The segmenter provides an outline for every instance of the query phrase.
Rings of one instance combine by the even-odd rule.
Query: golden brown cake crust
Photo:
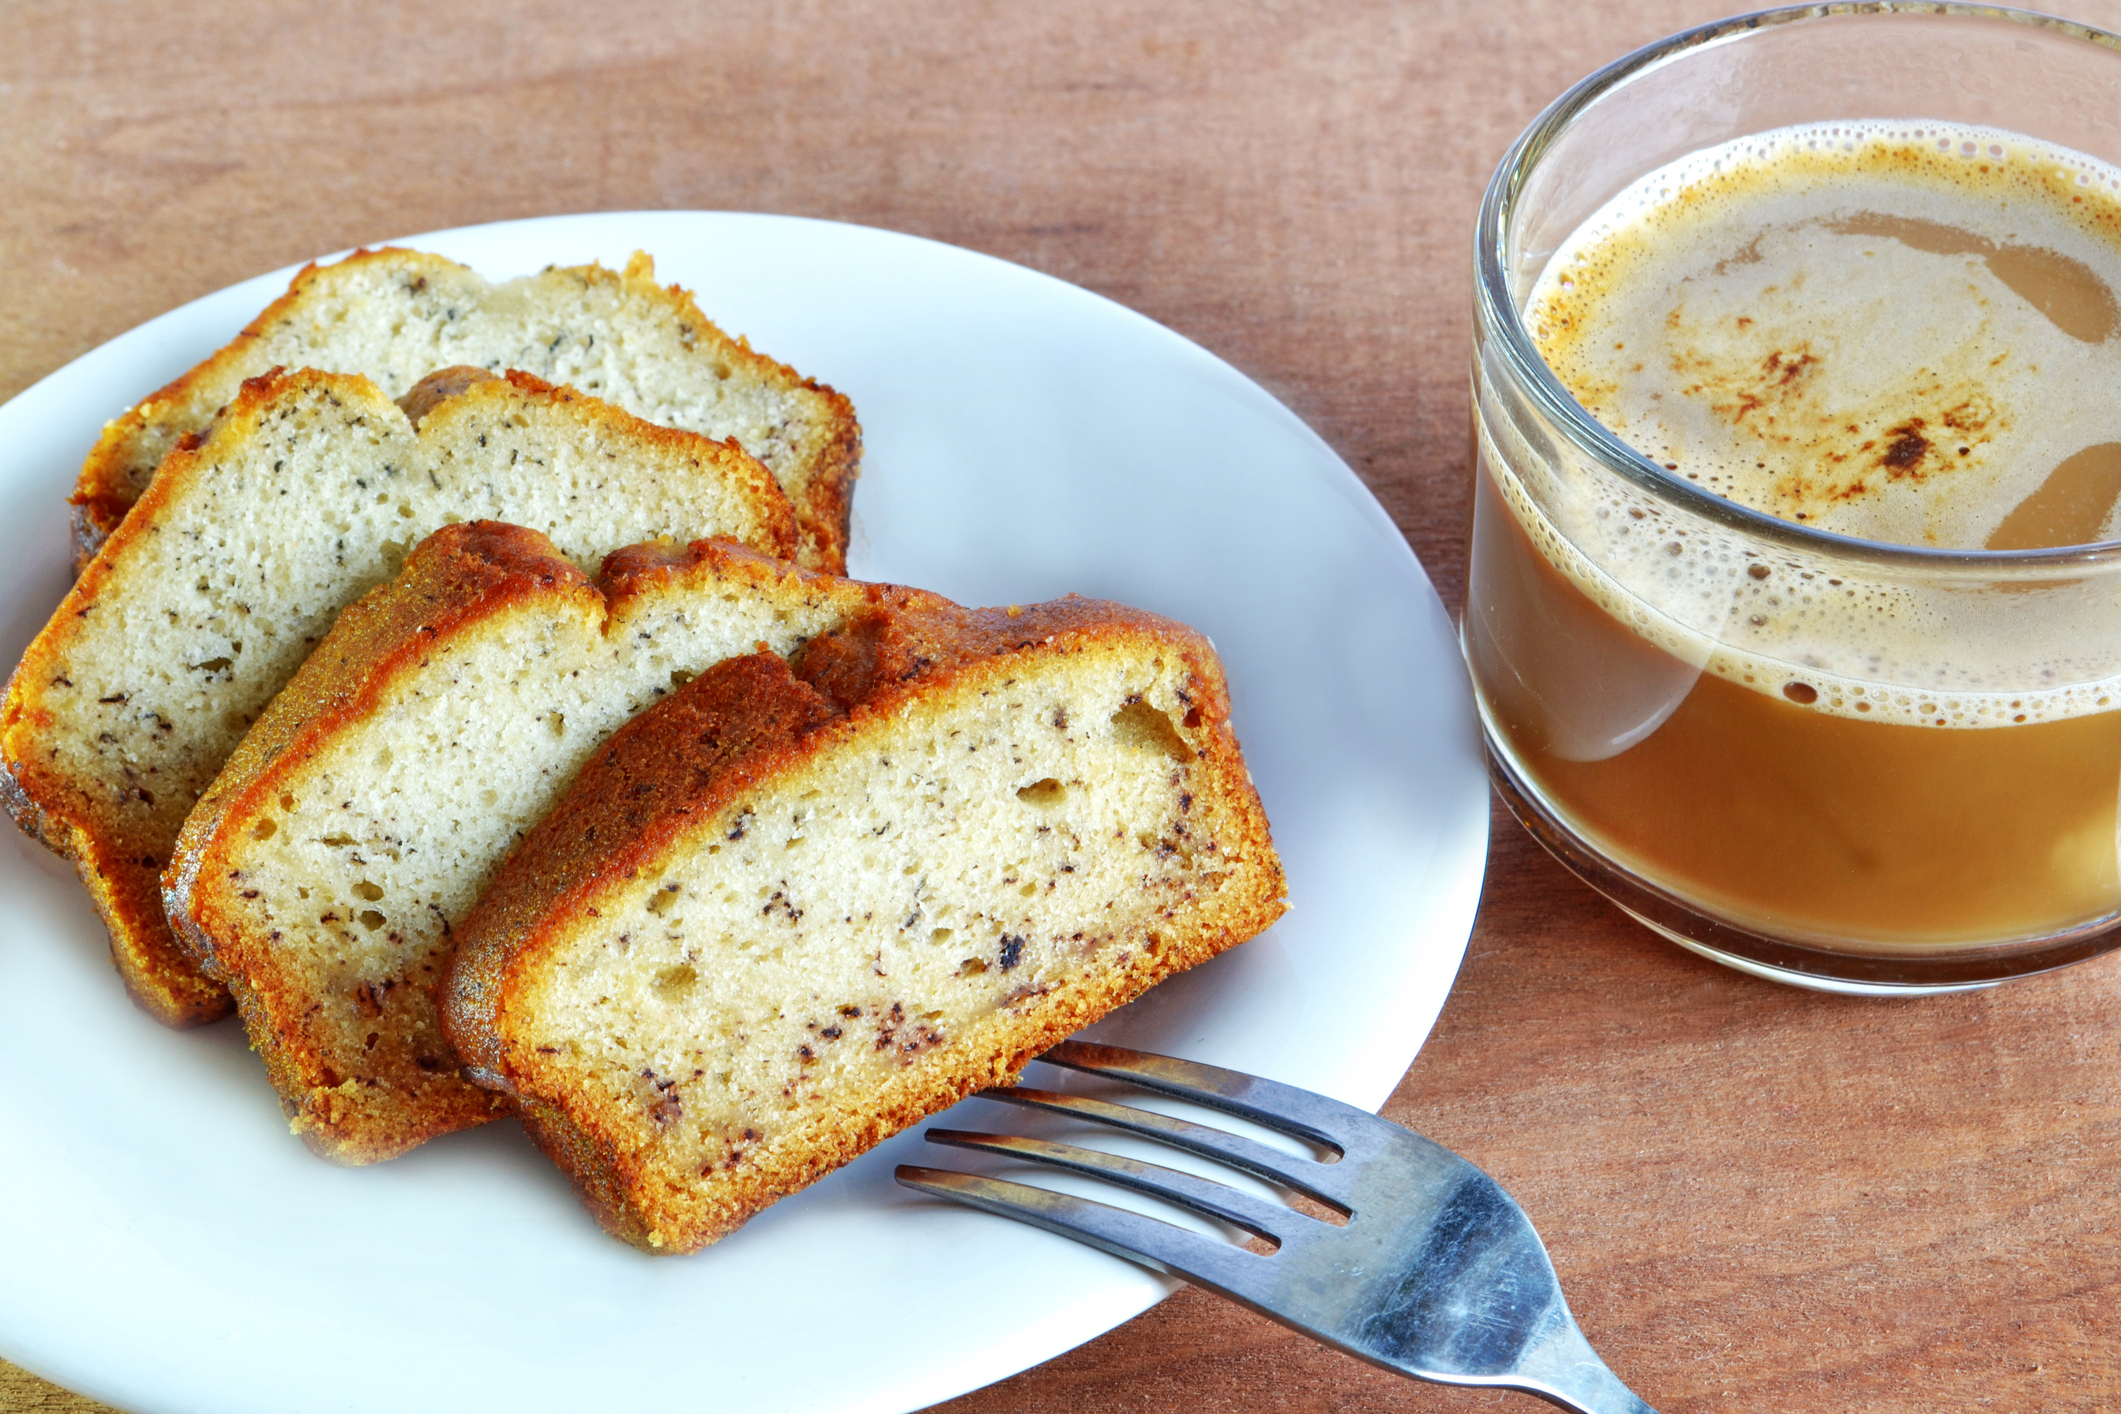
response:
[[[368,1058],[339,1055],[309,993],[262,960],[278,936],[254,937],[250,916],[229,904],[243,889],[242,871],[229,867],[228,844],[241,830],[271,816],[285,784],[347,723],[370,715],[396,678],[441,642],[514,604],[566,593],[600,600],[587,578],[536,531],[494,522],[473,522],[438,529],[414,550],[400,575],[347,608],[325,641],[262,715],[187,820],[163,882],[168,922],[207,976],[232,988],[252,1040],[297,1130],[314,1151],[337,1162],[362,1163],[393,1156],[427,1139],[485,1121],[503,1106],[460,1079],[438,1033],[423,1047],[418,1041],[435,1026],[424,996],[434,977],[394,978],[368,988],[375,1028],[407,1039]]]
[[[802,538],[797,556],[804,565],[828,573],[844,575],[847,571],[846,557],[851,531],[852,494],[859,474],[863,448],[862,432],[850,399],[815,379],[804,379],[804,386],[830,400],[833,410],[830,439],[815,461],[812,478],[801,496],[792,497]]]
[[[161,826],[135,817],[170,807],[167,782],[134,781],[124,801],[91,796],[61,765],[52,739],[58,724],[41,699],[52,684],[64,684],[68,653],[89,616],[125,595],[106,592],[132,546],[162,533],[158,518],[213,466],[207,459],[224,435],[241,439],[267,419],[280,399],[313,392],[346,405],[391,412],[372,383],[361,375],[275,369],[247,381],[204,438],[190,438],[177,448],[83,572],[11,676],[0,718],[0,799],[24,830],[73,863],[111,937],[114,961],[133,999],[164,1023],[183,1028],[227,1016],[235,1003],[224,986],[201,974],[189,953],[170,932],[159,885],[182,812]],[[514,373],[472,383],[451,406],[503,414],[524,396],[573,409],[574,416],[637,445],[680,453],[691,466],[740,486],[760,518],[759,541],[779,553],[797,546],[794,516],[771,473],[730,444],[652,424],[575,391]]]
[[[294,276],[287,291],[265,308],[229,344],[107,425],[85,460],[69,502],[76,571],[80,573],[149,485],[160,459],[150,449],[161,442],[200,432],[213,411],[196,409],[204,388],[217,386],[257,361],[251,348],[298,308],[323,272],[343,273],[348,266],[381,263],[454,275],[465,268],[440,256],[396,247],[358,250],[328,268],[312,261]],[[834,389],[752,349],[746,339],[729,336],[704,316],[691,294],[678,285],[657,286],[652,259],[637,251],[623,271],[614,272],[594,263],[561,272],[591,283],[652,290],[668,300],[679,323],[710,341],[726,359],[747,366],[755,375],[817,394],[828,409],[823,443],[811,460],[807,482],[791,500],[798,525],[797,552],[807,566],[833,573],[844,573],[853,485],[859,473],[863,438],[851,401]]]
[[[120,817],[84,795],[77,782],[47,768],[42,739],[56,727],[50,712],[27,701],[29,684],[62,680],[68,635],[53,628],[94,614],[126,543],[155,533],[154,517],[179,491],[198,463],[200,443],[193,439],[172,452],[165,464],[169,472],[139,497],[143,513],[115,526],[54,613],[52,624],[33,641],[10,678],[0,716],[0,775],[10,812],[24,831],[73,863],[111,937],[114,961],[134,1001],[163,1023],[181,1028],[205,1024],[230,1014],[234,1002],[224,987],[203,976],[168,930],[161,905],[159,874],[168,861],[151,842],[131,836]],[[274,397],[287,375],[277,370],[247,381],[223,420],[250,420]]]
[[[503,378],[502,374],[485,369],[466,365],[454,365],[434,371],[425,376],[396,401],[415,429],[435,407],[452,398],[460,396],[478,384]]]
[[[671,542],[651,542],[624,547],[607,556],[596,579],[616,615],[622,614],[624,603],[642,592],[651,580],[694,580],[705,574],[724,581],[748,581],[761,588],[794,586],[819,596],[842,599],[852,592],[874,606],[892,606],[908,612],[957,611],[958,605],[929,591],[886,583],[855,581],[807,568],[724,539],[709,538],[682,545]]]
[[[441,992],[445,1032],[475,1080],[510,1096],[534,1139],[568,1172],[585,1204],[612,1234],[652,1252],[690,1252],[726,1234],[767,1204],[859,1155],[881,1139],[981,1088],[1007,1081],[1033,1056],[1160,981],[1258,933],[1285,911],[1285,882],[1228,720],[1227,691],[1211,648],[1191,629],[1137,610],[1073,597],[1024,609],[966,610],[942,601],[905,612],[881,606],[839,634],[814,640],[791,668],[768,653],[726,662],[630,723],[603,746],[565,799],[510,857],[463,926]],[[675,1186],[650,1163],[619,1121],[569,1089],[568,1079],[510,1031],[509,1013],[541,960],[594,918],[607,894],[655,865],[677,840],[703,829],[764,781],[859,741],[930,692],[1005,686],[1022,651],[1078,653],[1137,641],[1153,632],[1189,667],[1194,686],[1185,723],[1232,809],[1231,851],[1257,868],[1251,886],[1205,907],[1193,925],[1132,941],[1083,985],[1026,993],[939,1053],[950,1063],[900,1068],[860,1112],[844,1113],[802,1144],[766,1144],[712,1186]]]
[[[321,266],[313,260],[294,276],[287,290],[257,315],[230,343],[108,424],[84,461],[71,498],[78,573],[146,491],[159,463],[142,455],[137,446],[154,425],[167,423],[181,435],[203,429],[174,422],[200,385],[248,365],[248,349],[286,317],[302,298]],[[342,264],[398,260],[432,264],[437,270],[454,266],[444,258],[398,248],[356,249]]]
[[[733,592],[795,615],[821,608],[836,622],[878,601],[927,596],[815,574],[730,541],[640,543],[610,554],[594,587],[543,535],[494,521],[440,528],[415,549],[398,576],[351,606],[255,724],[186,822],[162,885],[170,923],[209,976],[228,985],[297,1132],[314,1151],[333,1162],[364,1164],[393,1158],[422,1142],[492,1118],[499,1100],[463,1080],[441,1034],[431,990],[455,913],[372,930],[380,945],[357,974],[335,974],[317,963],[318,942],[354,920],[335,904],[328,918],[292,910],[288,881],[266,882],[293,822],[292,801],[314,794],[320,774],[336,775],[350,742],[376,742],[370,730],[401,708],[407,688],[525,620],[578,625],[603,636],[632,621],[632,601],[645,598],[650,618],[678,604],[697,622]],[[374,780],[359,775],[334,790],[368,819]],[[437,844],[414,833],[367,838],[418,852]],[[437,374],[437,387],[463,389],[465,380]],[[345,860],[357,876],[365,863],[358,849]]]

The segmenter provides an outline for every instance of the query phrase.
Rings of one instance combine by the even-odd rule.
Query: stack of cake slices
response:
[[[840,578],[859,435],[848,400],[722,335],[638,257],[625,273],[561,269],[498,287],[437,257],[385,250],[308,271],[230,347],[111,426],[84,468],[75,506],[86,566],[12,678],[0,724],[0,789],[22,827],[73,860],[110,930],[119,971],[141,1005],[175,1025],[238,1010],[297,1133],[327,1159],[366,1164],[501,1114],[517,1114],[610,1232],[649,1251],[690,1252],[916,1119],[1014,1074],[1031,1056],[1169,976],[1259,932],[1285,909],[1283,875],[1228,716],[1228,692],[1211,646],[1183,624],[1096,600],[970,611],[928,592]]]

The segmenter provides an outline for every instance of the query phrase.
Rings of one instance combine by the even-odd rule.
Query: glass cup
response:
[[[1873,120],[2006,130],[2121,166],[2121,39],[2032,13],[1966,5],[1881,3],[1777,9],[1688,31],[1616,62],[1567,91],[1516,141],[1481,207],[1475,262],[1475,486],[1463,635],[1497,790],[1528,829],[1566,865],[1652,929],[1690,949],[1758,976],[1846,993],[1913,993],[1983,986],[2079,961],[2121,945],[2121,542],[2045,550],[1950,551],[1865,541],[1805,527],[1730,502],[1648,460],[1596,423],[1539,358],[1522,307],[1561,242],[1629,185],[1684,155],[1795,124]]]

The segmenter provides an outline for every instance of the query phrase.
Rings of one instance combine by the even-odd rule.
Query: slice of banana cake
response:
[[[921,1117],[1014,1074],[1027,1059],[1172,974],[1258,933],[1285,909],[1283,873],[1230,723],[1224,678],[1207,640],[1180,625],[1116,605],[1074,598],[1008,611],[883,605],[803,647],[791,664],[767,652],[725,661],[632,721],[594,754],[573,788],[509,858],[461,928],[442,994],[445,1032],[473,1078],[506,1096],[608,1231],[649,1251],[690,1252]]]
[[[796,511],[801,563],[842,572],[853,483],[862,445],[853,407],[844,396],[757,352],[709,322],[685,290],[656,284],[652,259],[638,252],[620,273],[596,265],[556,268],[496,285],[460,264],[429,253],[389,248],[359,251],[328,267],[312,264],[230,344],[107,426],[80,473],[73,498],[77,555],[83,563],[142,493],[164,456],[207,425],[246,380],[277,366],[366,374],[390,397],[402,396],[422,377],[447,365],[519,370],[580,389],[655,423],[739,443],[773,472]]]
[[[344,605],[394,574],[418,539],[447,522],[499,518],[539,529],[581,564],[642,540],[724,534],[776,554],[793,547],[793,515],[769,473],[733,445],[652,425],[601,402],[517,373],[498,379],[477,370],[441,372],[435,380],[464,390],[435,402],[432,385],[407,395],[424,413],[418,427],[366,377],[303,370],[252,379],[197,446],[180,447],[82,575],[14,671],[0,715],[0,796],[22,828],[74,862],[111,934],[115,961],[137,1001],[170,1024],[192,1024],[227,1014],[227,991],[202,976],[167,928],[158,881],[185,817],[266,703],[292,676]]]
[[[611,556],[594,583],[534,531],[481,521],[442,528],[418,545],[397,577],[350,606],[247,735],[186,822],[164,882],[170,921],[211,977],[228,985],[296,1130],[319,1154],[344,1164],[385,1160],[438,1135],[484,1121],[505,1104],[462,1078],[441,1034],[434,993],[452,935],[497,865],[552,806],[597,745],[622,723],[706,667],[764,644],[785,653],[880,602],[919,603],[932,596],[811,573],[725,542],[630,547]]]

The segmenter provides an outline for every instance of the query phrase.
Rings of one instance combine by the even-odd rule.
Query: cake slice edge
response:
[[[586,1206],[613,1235],[651,1252],[690,1252],[726,1234],[775,1199],[817,1178],[918,1119],[1014,1074],[1029,1058],[1170,976],[1258,933],[1285,910],[1285,881],[1233,733],[1212,652],[1192,631],[1122,607],[1072,599],[1027,610],[960,610],[922,622],[872,625],[885,631],[817,639],[796,672],[767,654],[723,664],[615,735],[562,803],[511,857],[463,927],[441,992],[445,1031],[473,1079],[510,1096],[532,1136],[569,1175]],[[808,1136],[815,1144],[783,1143],[743,1129],[722,1167],[743,1170],[705,1197],[658,1165],[653,1127],[569,1088],[560,1060],[546,1060],[511,1015],[536,1004],[541,962],[639,891],[641,876],[658,877],[673,848],[706,851],[743,836],[749,817],[721,818],[749,794],[832,752],[856,752],[947,678],[980,695],[1011,682],[1012,656],[1080,645],[1117,626],[1134,631],[1150,623],[1175,632],[1165,647],[1195,661],[1190,757],[1211,756],[1217,786],[1235,797],[1230,856],[1242,856],[1239,886],[1191,921],[1107,940],[1102,969],[1069,986],[1017,987],[969,1035],[935,1036],[897,1009],[858,1022],[910,1058],[868,1093],[859,1111]],[[1004,937],[1000,969],[1013,967],[1024,940]],[[685,1102],[673,1076],[667,1106],[680,1114]],[[923,1051],[950,1064],[916,1065]]]

